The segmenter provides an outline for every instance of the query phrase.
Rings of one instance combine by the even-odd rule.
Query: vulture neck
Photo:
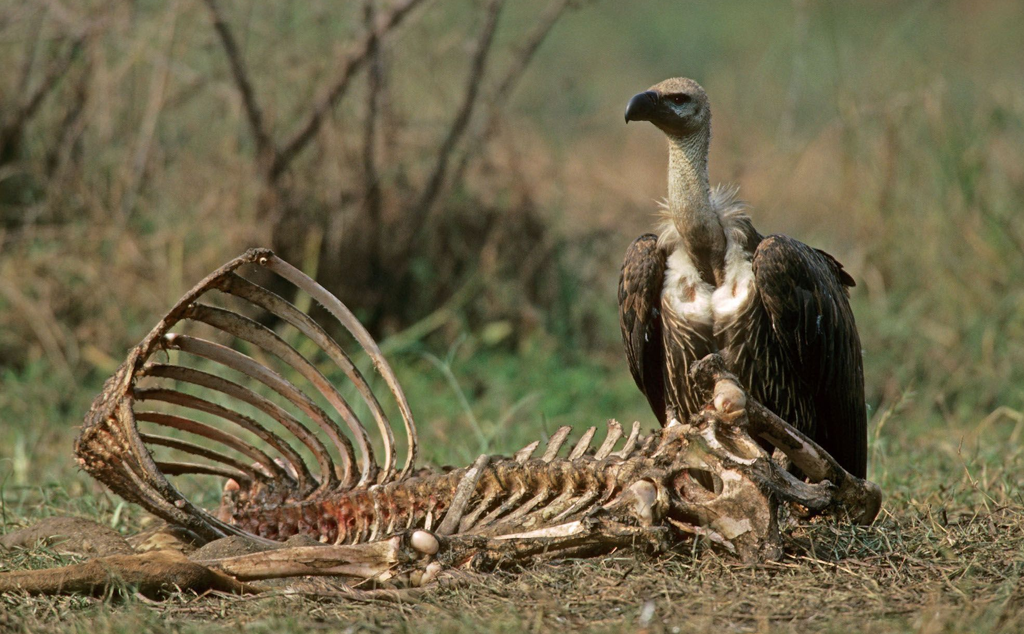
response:
[[[668,209],[670,217],[695,265],[705,281],[717,285],[724,277],[724,257],[726,245],[725,233],[718,215],[711,205],[707,162],[710,138],[709,131],[703,131],[684,136],[669,135]]]

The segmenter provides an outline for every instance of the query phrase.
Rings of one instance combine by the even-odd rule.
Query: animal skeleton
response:
[[[881,493],[875,484],[853,477],[811,440],[747,396],[717,357],[709,356],[694,368],[695,382],[706,389],[708,406],[687,421],[675,421],[645,437],[636,422],[627,436],[619,423],[609,420],[604,441],[595,448],[593,426],[562,456],[571,428],[558,428],[538,458],[539,439],[509,457],[481,455],[468,469],[416,470],[417,436],[411,410],[393,372],[375,342],[347,308],[319,284],[266,249],[253,249],[223,266],[190,290],[131,352],[94,402],[75,447],[80,465],[117,494],[205,541],[235,535],[266,543],[306,534],[322,544],[192,562],[171,557],[175,570],[195,567],[206,586],[246,592],[250,580],[302,575],[339,575],[349,579],[403,579],[416,586],[459,570],[482,571],[544,559],[600,554],[631,545],[663,550],[696,538],[745,560],[773,559],[782,555],[780,529],[791,515],[831,514],[870,524],[880,508]],[[399,469],[392,423],[367,379],[335,340],[338,325],[360,344],[390,393],[406,435],[405,461]],[[226,478],[219,509],[211,513],[191,501],[167,478],[195,475]],[[272,273],[308,294],[330,318],[323,323],[253,280],[267,280]],[[103,570],[118,569],[126,579],[158,580],[138,571],[162,552],[106,558]],[[0,574],[0,589],[54,591],[54,584],[34,571]],[[88,563],[61,574],[59,588],[90,589],[102,584]],[[350,401],[354,395],[377,424],[383,464],[378,463],[371,436]],[[774,461],[762,444],[779,448],[809,479],[800,481]],[[198,325],[212,334],[205,338],[181,330]],[[155,456],[154,452],[189,455],[186,460]],[[351,386],[335,385],[342,376]]]

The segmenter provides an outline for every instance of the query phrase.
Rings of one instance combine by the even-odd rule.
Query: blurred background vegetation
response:
[[[614,288],[625,246],[652,225],[656,202],[665,192],[666,147],[655,128],[622,125],[622,111],[629,96],[670,75],[692,76],[708,89],[715,112],[711,179],[737,183],[761,232],[785,232],[835,254],[858,281],[853,300],[864,347],[872,439],[872,475],[891,491],[916,496],[905,456],[937,474],[958,472],[962,442],[984,456],[1016,451],[1024,421],[1024,46],[1024,5],[1012,0],[641,2],[529,0],[231,2],[124,0],[9,0],[0,6],[0,284],[0,476],[10,495],[59,481],[92,488],[71,461],[71,440],[90,401],[126,353],[192,283],[249,246],[269,245],[334,291],[382,338],[411,399],[429,459],[462,463],[484,450],[505,451],[561,424],[591,425],[607,419],[654,421],[629,376],[620,348]],[[386,27],[395,7],[408,6],[399,25]]]

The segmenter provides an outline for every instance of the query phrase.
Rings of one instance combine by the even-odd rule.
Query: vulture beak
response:
[[[658,93],[652,90],[649,90],[635,95],[630,100],[627,105],[625,113],[625,120],[627,124],[631,121],[649,121],[657,106],[660,98]]]

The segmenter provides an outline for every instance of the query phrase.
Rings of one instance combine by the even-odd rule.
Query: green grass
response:
[[[1024,91],[1019,80],[1024,51],[1017,43],[1024,13],[1018,2],[807,3],[807,35],[800,40],[792,2],[750,2],[598,3],[560,23],[513,100],[487,164],[458,195],[471,202],[481,197],[512,213],[520,203],[536,207],[566,245],[551,264],[568,283],[546,293],[544,306],[528,306],[515,283],[497,279],[430,336],[403,341],[390,356],[417,416],[425,461],[465,465],[482,452],[509,452],[567,423],[580,430],[608,419],[652,421],[618,351],[614,281],[627,242],[650,227],[654,200],[664,193],[664,143],[653,129],[621,125],[621,108],[630,95],[669,75],[692,75],[707,87],[716,110],[711,179],[737,182],[761,231],[784,231],[835,254],[859,282],[852,296],[864,347],[870,422],[870,476],[887,495],[880,521],[864,529],[823,522],[797,532],[781,562],[751,568],[704,553],[679,552],[654,560],[628,553],[503,574],[475,587],[437,591],[418,603],[400,606],[335,602],[280,596],[252,599],[176,595],[158,604],[134,597],[0,598],[0,630],[89,632],[347,629],[354,631],[624,631],[919,631],[1024,631],[1024,285]],[[58,188],[37,222],[0,228],[0,484],[4,533],[55,513],[91,517],[131,534],[146,518],[78,471],[70,447],[88,403],[126,352],[193,281],[269,233],[252,222],[259,190],[253,181],[251,140],[225,78],[226,67],[200,3],[183,3],[168,94],[182,97],[162,114],[145,186],[127,219],[120,214],[119,180],[134,151],[153,66],[149,48],[166,9],[141,3],[135,12],[112,13],[117,28],[104,34],[109,99],[96,103],[83,138],[84,167]],[[288,129],[315,79],[329,71],[331,47],[353,29],[350,15],[327,21],[328,5],[309,2],[303,9],[267,4],[234,8],[230,18],[249,25],[246,53],[276,126]],[[395,44],[396,106],[420,135],[442,131],[466,67],[461,26],[468,6],[432,13]],[[297,177],[316,191],[329,190],[340,166],[358,162],[325,141],[298,162]],[[49,103],[26,141],[36,166],[61,111],[58,100]],[[0,569],[54,565],[62,559],[44,548],[0,554]],[[358,119],[361,101],[349,99],[339,108],[329,134],[344,136],[346,120]],[[509,7],[507,38],[537,8],[526,2]],[[22,47],[5,41],[0,57],[16,68]]]

